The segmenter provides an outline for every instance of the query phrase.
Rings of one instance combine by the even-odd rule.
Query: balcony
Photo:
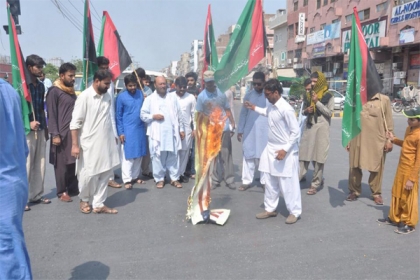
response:
[[[269,21],[268,28],[270,29],[274,29],[279,27],[284,24],[287,24],[287,16],[286,12],[282,13],[283,12],[279,13],[279,11],[275,16],[270,18]]]

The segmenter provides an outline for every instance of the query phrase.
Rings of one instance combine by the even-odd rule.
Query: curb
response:
[[[332,114],[332,118],[342,118],[343,116],[343,111],[339,111],[341,112],[335,112]]]

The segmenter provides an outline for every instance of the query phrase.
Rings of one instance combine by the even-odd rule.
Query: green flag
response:
[[[213,27],[211,13],[211,7],[209,3],[208,10],[207,19],[206,21],[204,41],[203,46],[203,51],[204,61],[203,74],[206,70],[210,70],[215,71],[217,67],[218,63],[218,57],[217,52]]]
[[[27,134],[31,131],[30,126],[29,115],[31,112],[31,95],[28,88],[29,74],[20,47],[17,35],[16,30],[15,24],[10,12],[10,8],[8,4],[7,8],[8,20],[8,26],[10,46],[11,57],[12,71],[12,85],[19,95],[20,95],[22,111],[22,117],[25,129],[25,133]]]
[[[264,35],[265,33],[262,7],[261,0],[248,0],[246,5],[236,25],[228,45],[215,71],[215,79],[218,86],[221,91],[225,91],[249,73],[265,56],[265,40]]]

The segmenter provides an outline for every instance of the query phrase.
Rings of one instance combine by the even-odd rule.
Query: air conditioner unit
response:
[[[398,65],[398,63],[392,63],[392,67],[393,69],[397,69]]]
[[[335,69],[339,69],[341,67],[341,63],[337,62],[333,64],[333,68]]]
[[[299,62],[298,61],[298,58],[294,58],[293,61],[295,63]]]
[[[405,79],[406,77],[406,72],[402,71],[395,71],[394,74],[394,78]]]
[[[405,79],[406,77],[406,72],[402,71],[400,72],[398,73],[400,73],[399,78],[401,79]]]
[[[290,64],[292,64],[292,59],[287,59],[287,63]]]

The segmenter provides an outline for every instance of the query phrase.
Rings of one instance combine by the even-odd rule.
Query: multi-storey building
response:
[[[190,68],[189,61],[190,53],[186,52],[182,54],[180,59],[178,62],[176,75],[179,76],[185,76],[186,73],[190,72]]]
[[[54,58],[51,58],[46,61],[46,63],[52,64],[53,65],[58,68],[64,63],[64,60],[62,58],[58,57]]]
[[[372,57],[384,84],[384,93],[388,94],[395,93],[404,83],[419,85],[420,53],[420,35],[417,31],[420,27],[420,1],[396,0],[392,1],[380,0],[362,1],[358,0],[316,0],[312,1],[298,0],[288,0],[288,10],[296,11],[288,14],[289,49],[288,58],[291,59],[296,72],[301,75],[307,72],[298,70],[304,68],[309,72],[319,70],[323,71],[330,80],[347,80],[348,55],[351,32],[353,9],[356,5],[361,22],[362,29]],[[296,35],[296,30],[299,13],[305,13],[305,25],[308,35],[303,39],[295,37],[299,42],[294,42],[292,37]]]
[[[189,56],[190,71],[192,71],[196,72],[198,68],[199,60],[200,55],[201,57],[202,52],[203,40],[193,40],[192,44],[191,42],[190,58]]]

